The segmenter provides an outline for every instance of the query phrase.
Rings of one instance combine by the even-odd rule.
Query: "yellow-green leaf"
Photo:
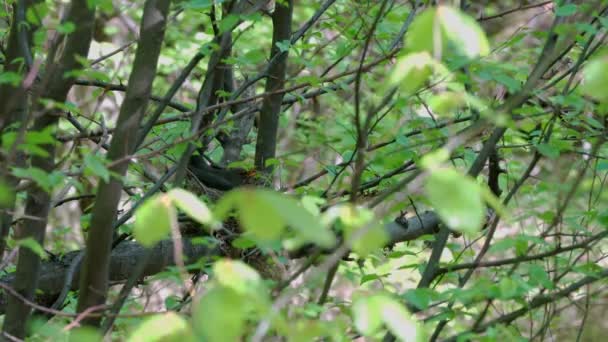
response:
[[[239,341],[244,332],[247,315],[249,309],[247,297],[240,295],[234,289],[218,286],[212,286],[203,296],[194,308],[193,315],[193,325],[196,332],[202,339],[198,340],[212,342]]]
[[[604,102],[608,102],[608,93],[605,88],[608,83],[608,53],[605,53],[591,60],[586,64],[583,70],[583,81],[580,87],[581,91],[586,95],[598,101]]]
[[[186,320],[174,312],[170,312],[160,315],[156,315],[147,319],[136,328],[128,339],[127,342],[166,342],[192,342],[196,341],[195,337],[191,328]]]
[[[427,179],[425,189],[430,203],[434,207],[442,221],[452,229],[463,232],[476,232],[481,228],[484,222],[486,212],[481,190],[478,184],[471,178],[460,173],[452,168],[439,168],[433,170]]]
[[[489,42],[484,32],[475,19],[456,8],[442,5],[442,6],[428,8],[423,12],[413,21],[410,29],[406,37],[406,48],[413,52],[427,51],[436,58],[441,59],[455,55],[470,58],[487,55],[490,50]]]
[[[272,203],[268,201],[265,197],[260,195],[260,190],[247,190],[239,191],[239,217],[242,224],[246,231],[252,233],[254,237],[263,241],[272,241],[278,239],[281,235],[285,226],[285,222]]]
[[[414,93],[424,86],[426,82],[430,79],[433,74],[433,60],[428,52],[419,52],[405,55],[399,59],[391,75],[391,84],[398,85],[406,94],[410,94]]]
[[[0,180],[0,208],[11,206],[11,205],[14,201],[14,193],[8,185],[1,179]]]
[[[232,289],[240,294],[255,294],[259,295],[259,292],[262,288],[262,279],[255,269],[241,261],[237,260],[222,259],[216,262],[213,267],[213,273],[218,284]]]
[[[135,214],[135,221],[133,229],[133,233],[137,241],[144,246],[151,247],[168,236],[172,225],[176,219],[176,214],[168,195],[159,195],[151,198],[144,202],[137,210]]]
[[[200,223],[206,225],[213,223],[213,217],[211,212],[205,203],[195,196],[194,194],[183,189],[172,189],[168,194],[177,208],[181,210],[190,217]]]

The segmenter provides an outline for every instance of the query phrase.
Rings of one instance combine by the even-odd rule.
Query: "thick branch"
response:
[[[92,37],[95,6],[90,7],[87,0],[73,0],[65,20],[74,24],[75,30],[71,34],[61,37],[55,46],[56,49],[61,42],[65,43],[62,53],[55,57],[55,53],[51,51],[47,62],[48,68],[42,81],[39,96],[43,99],[49,99],[58,103],[63,103],[74,81],[74,77],[66,77],[66,73],[80,68],[78,57],[87,55]],[[33,238],[39,245],[44,245],[44,237],[51,200],[50,194],[43,188],[36,186],[28,191],[25,211],[26,217],[33,217],[38,219],[23,219],[18,238]],[[13,286],[22,296],[29,299],[33,298],[39,278],[40,262],[40,256],[28,248],[20,248],[19,252],[16,276]],[[14,297],[10,298],[3,331],[18,338],[24,338],[26,331],[26,323],[30,313],[30,307]],[[36,106],[34,111],[35,119],[33,126],[33,131],[39,131],[56,125],[59,118],[43,106],[35,98],[33,102]],[[37,155],[32,157],[31,166],[49,173],[55,169],[55,144],[45,144],[43,148],[47,152],[45,156]]]
[[[63,288],[66,273],[74,260],[82,251],[74,251],[67,254],[59,260],[51,260],[43,262],[40,271],[40,280],[38,286],[40,292],[35,301],[45,306],[50,306]],[[128,278],[135,268],[137,260],[145,252],[145,248],[133,241],[126,241],[121,243],[112,250],[110,261],[110,268],[109,281],[114,282],[121,282]],[[156,274],[175,264],[173,246],[172,240],[165,240],[156,245],[153,249],[147,265],[144,270],[142,276],[148,276]],[[193,262],[204,257],[217,255],[219,251],[200,244],[194,244],[188,239],[183,239],[183,254],[187,260]],[[0,314],[5,312],[7,300],[7,294],[3,292],[0,295]],[[0,278],[0,282],[11,284],[15,277],[14,273]],[[78,290],[78,272],[71,284],[71,290]]]
[[[275,10],[272,16],[273,26],[273,36],[271,54],[271,60],[276,58],[277,62],[270,66],[265,87],[265,92],[269,93],[284,87],[288,56],[288,51],[282,51],[279,45],[290,41],[292,20],[293,4],[293,0],[288,0],[281,4],[277,3]],[[255,165],[258,170],[266,170],[266,160],[274,158],[276,151],[276,144],[279,118],[283,97],[283,93],[269,95],[264,98],[260,114],[260,120],[257,137],[255,157]]]
[[[141,34],[125,99],[121,107],[114,136],[107,156],[109,160],[119,160],[132,153],[135,148],[137,137],[134,133],[138,131],[148,104],[152,86],[162,45],[169,8],[170,0],[148,0],[145,4],[141,28]],[[110,170],[119,177],[100,184],[93,210],[85,257],[80,285],[80,294],[77,311],[81,312],[92,306],[105,304],[108,286],[108,277],[110,269],[110,256],[113,232],[113,224],[116,218],[122,187],[122,178],[126,173],[129,161],[116,164]],[[92,320],[87,323],[96,324],[99,320]]]
[[[81,251],[74,251],[67,254],[59,260],[50,260],[42,263],[38,288],[41,293],[36,299],[39,304],[48,306],[52,304],[63,288],[66,275],[70,266]],[[406,219],[398,219],[385,225],[385,230],[389,238],[388,246],[400,242],[416,240],[423,235],[433,234],[438,230],[439,218],[434,212],[426,212],[417,217]],[[124,241],[112,250],[109,265],[110,269],[109,280],[113,282],[121,282],[126,280],[135,269],[137,261],[145,253],[145,249],[137,243],[132,241]],[[173,243],[170,239],[159,243],[153,250],[142,276],[150,276],[163,271],[166,267],[175,265],[173,258]],[[193,244],[191,239],[185,238],[183,242],[183,253],[190,263],[201,258],[220,255],[220,251],[216,249],[210,249],[207,245]],[[0,293],[0,315],[4,312],[7,298],[5,293]],[[14,278],[14,273],[0,278],[0,282],[11,283]],[[296,251],[291,257],[301,257],[307,255],[310,251],[301,250],[298,256]],[[77,281],[73,280],[70,289],[77,290]],[[73,278],[78,280],[78,274]]]

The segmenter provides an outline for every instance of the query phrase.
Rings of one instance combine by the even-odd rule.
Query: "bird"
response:
[[[195,177],[204,185],[211,188],[222,191],[228,191],[240,186],[250,184],[250,179],[252,176],[252,172],[241,168],[223,168],[211,165],[200,155],[193,155],[190,160],[188,168]]]

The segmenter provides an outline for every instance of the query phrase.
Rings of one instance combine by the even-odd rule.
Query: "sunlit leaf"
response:
[[[358,331],[365,335],[373,335],[382,325],[382,318],[379,300],[375,297],[367,297],[363,296],[354,301],[352,308],[352,310],[354,317],[354,324]]]
[[[223,286],[232,289],[236,292],[243,295],[250,294],[258,294],[262,287],[262,279],[256,270],[239,260],[232,260],[224,259],[216,262],[213,267],[213,273],[217,282]]]
[[[246,231],[250,232],[257,238],[264,241],[270,241],[278,239],[282,233],[285,227],[285,222],[276,209],[273,203],[266,198],[260,196],[260,192],[256,190],[242,190],[240,194],[239,206],[238,210],[240,220]]]
[[[598,101],[604,102],[608,101],[608,92],[605,91],[605,87],[608,82],[608,53],[605,53],[600,56],[593,59],[588,62],[583,69],[583,81],[580,87],[581,91],[586,95]]]
[[[479,185],[472,179],[451,168],[439,168],[432,171],[426,182],[425,188],[429,201],[436,210],[442,221],[452,229],[463,232],[473,232],[477,231],[482,227],[485,217],[485,206],[482,199],[482,194]]]
[[[205,293],[195,307],[193,313],[193,325],[195,330],[205,341],[214,342],[238,341],[244,332],[248,310],[247,297],[241,295],[232,289],[218,286],[214,286]]]
[[[421,333],[419,324],[413,316],[398,302],[394,299],[386,296],[382,301],[381,311],[383,320],[388,328],[399,341],[403,341],[420,342],[424,341],[423,336]]]
[[[433,112],[441,116],[447,116],[454,113],[457,110],[462,107],[466,104],[465,96],[462,94],[454,92],[444,92],[439,94],[432,97],[431,98],[428,103]]]
[[[391,74],[391,84],[398,85],[405,93],[410,94],[415,92],[421,88],[429,80],[433,73],[433,68],[434,64],[432,58],[428,52],[420,52],[418,53],[412,53],[400,58],[397,63]]]
[[[442,6],[428,8],[415,18],[406,37],[406,48],[413,52],[418,52],[425,51],[440,59],[456,54],[470,58],[487,55],[490,50],[489,42],[484,32],[475,19],[456,8],[442,5]]]
[[[260,195],[273,205],[277,212],[287,224],[290,227],[295,231],[297,235],[306,241],[311,242],[323,247],[330,247],[334,245],[335,241],[335,237],[331,231],[327,227],[323,225],[320,218],[316,217],[302,206],[295,198],[270,191],[261,191]]]
[[[191,328],[186,320],[174,312],[168,312],[168,313],[154,316],[145,320],[135,329],[127,340],[129,342],[156,342],[154,341],[185,342],[196,341],[195,337]]]
[[[99,332],[93,328],[89,327],[81,327],[74,329],[70,330],[69,336],[69,340],[71,341],[94,342],[98,342],[103,341],[103,338]]]
[[[420,327],[418,323],[404,307],[396,300],[386,295],[379,294],[370,296],[362,296],[355,300],[353,307],[354,322],[355,326],[363,335],[367,336],[372,335],[379,330],[383,323],[399,341],[410,341],[414,342],[423,341],[423,334],[421,334]]]
[[[183,189],[172,189],[168,194],[177,208],[181,210],[190,217],[203,225],[207,225],[213,223],[213,217],[211,212],[205,203],[198,198],[192,193]]]
[[[216,207],[215,213],[219,219],[226,217],[232,209],[236,209],[239,218],[245,229],[255,237],[262,240],[273,240],[278,239],[287,226],[293,230],[299,240],[310,242],[326,247],[332,246],[335,241],[335,236],[323,223],[320,217],[316,217],[293,197],[264,189],[239,189],[230,192],[223,197]]]
[[[176,219],[176,215],[175,210],[171,203],[170,199],[165,195],[159,195],[151,198],[144,202],[135,212],[135,222],[133,228],[133,233],[137,241],[141,244],[147,247],[152,247],[158,242],[164,239],[169,235],[172,225]]]
[[[341,220],[344,225],[345,235],[348,241],[352,241],[352,250],[363,257],[384,246],[388,241],[388,237],[383,226],[374,216],[372,211],[361,207],[356,207],[349,205],[343,205],[339,211]]]

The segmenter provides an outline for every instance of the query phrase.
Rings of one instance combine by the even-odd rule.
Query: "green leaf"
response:
[[[61,34],[62,34],[66,35],[71,33],[74,32],[74,31],[76,27],[74,23],[70,22],[65,22],[57,26],[57,31]]]
[[[382,324],[382,318],[380,310],[381,310],[379,300],[375,297],[362,296],[353,302],[352,310],[354,317],[354,324],[358,331],[364,335],[368,336],[373,334],[381,328]]]
[[[265,196],[272,201],[279,213],[288,225],[295,231],[296,235],[305,241],[314,243],[322,247],[332,247],[335,243],[335,236],[326,226],[322,224],[320,217],[316,217],[302,206],[297,200],[289,196],[283,195],[273,192],[266,192]]]
[[[210,8],[213,5],[214,1],[212,0],[190,0],[185,2],[181,5],[186,9],[191,9],[202,10]]]
[[[133,229],[133,233],[137,241],[145,247],[151,247],[168,236],[170,232],[172,224],[176,224],[177,219],[174,207],[171,204],[170,198],[166,195],[159,195],[151,198],[144,202],[135,212],[135,221]]]
[[[354,237],[356,239],[352,243],[352,250],[363,257],[382,247],[387,243],[389,238],[386,233],[382,224],[376,220],[371,210],[360,207],[355,207],[351,205],[345,205],[339,208],[339,212],[340,218],[343,224],[347,241],[351,241]]]
[[[262,279],[255,269],[241,261],[237,260],[222,259],[214,263],[213,268],[213,273],[218,284],[231,289],[241,295],[245,295],[249,294],[258,296],[263,288]]]
[[[397,300],[385,295],[379,294],[380,295],[362,296],[354,301],[353,307],[354,323],[357,330],[367,337],[376,333],[384,323],[391,332],[396,336],[398,341],[423,341],[423,337],[421,333],[419,324],[411,315]]]
[[[490,51],[488,39],[476,20],[456,8],[442,5],[442,6],[428,8],[414,19],[406,37],[406,48],[413,52],[418,52],[425,51],[438,58],[441,59],[455,55],[470,58],[487,55]]]
[[[239,192],[240,197],[238,202],[239,206],[238,210],[240,220],[246,231],[250,232],[257,238],[264,241],[272,241],[278,239],[284,230],[285,225],[285,221],[278,212],[271,200],[262,196],[260,190],[251,190],[247,189]]]
[[[205,341],[212,342],[238,341],[244,332],[246,319],[248,315],[247,297],[240,295],[232,289],[218,286],[214,286],[205,293],[195,307],[193,311],[193,325],[195,330]]]
[[[22,79],[21,75],[15,72],[9,71],[2,71],[4,72],[0,72],[0,85],[3,84],[9,84],[14,87],[18,86]]]
[[[594,58],[587,63],[583,69],[583,81],[580,87],[582,93],[598,101],[604,102],[608,102],[608,92],[605,91],[605,85],[608,84],[608,53],[604,53],[598,57]]]
[[[460,93],[448,91],[449,92],[444,92],[434,96],[429,100],[429,106],[435,114],[442,116],[447,116],[454,113],[457,110],[462,107],[466,104],[465,96]]]
[[[565,5],[557,7],[555,10],[555,15],[559,17],[571,16],[577,12],[578,6],[575,4],[565,4]]]
[[[519,287],[517,283],[513,278],[509,277],[504,277],[500,279],[498,286],[501,299],[507,299],[516,298],[519,294]]]
[[[432,289],[422,288],[417,289],[412,289],[405,292],[403,296],[407,302],[417,307],[418,309],[423,310],[427,309],[432,302],[438,298],[436,291]]]
[[[104,163],[104,160],[97,155],[92,153],[85,153],[84,159],[85,171],[89,171],[94,175],[99,176],[104,182],[108,182],[110,177],[110,172]]]
[[[229,15],[225,17],[219,22],[218,27],[219,27],[220,33],[226,32],[233,29],[238,23],[240,19],[238,15],[229,14]]]
[[[406,94],[410,94],[414,93],[424,86],[426,82],[430,79],[433,73],[433,60],[429,53],[425,52],[421,52],[417,53],[412,53],[400,58],[397,63],[391,75],[390,83],[394,85],[398,85]]]
[[[149,342],[162,341],[185,342],[196,341],[195,337],[191,328],[186,320],[174,312],[170,312],[160,315],[156,315],[145,320],[135,329],[127,340],[129,342]]]
[[[15,195],[11,188],[1,179],[0,180],[0,208],[3,208],[11,206],[13,202],[14,204]]]
[[[528,273],[532,284],[537,285],[537,284],[541,285],[545,288],[549,289],[553,289],[554,285],[545,269],[538,265],[530,265],[528,269]]]
[[[254,241],[243,236],[239,236],[232,241],[231,244],[233,247],[241,249],[247,249],[252,248],[256,246],[255,241]]]
[[[238,190],[239,195],[238,204],[238,210],[246,213],[244,218],[241,213],[241,219],[244,219],[243,223],[259,235],[271,237],[275,236],[283,230],[282,225],[279,229],[279,224],[288,226],[294,230],[297,237],[306,242],[311,242],[324,247],[329,247],[334,245],[335,241],[335,237],[331,231],[322,223],[320,217],[316,217],[294,198],[277,192],[263,189],[257,189],[255,190]]]
[[[560,155],[560,151],[556,146],[551,144],[541,143],[536,146],[539,153],[550,159],[555,159],[559,157]]]
[[[438,149],[426,154],[422,157],[420,161],[420,165],[424,168],[429,169],[434,169],[439,167],[443,163],[449,159],[450,153],[447,149],[443,148]]]
[[[285,52],[289,50],[291,46],[291,42],[290,40],[286,40],[284,41],[280,41],[276,43],[276,45],[279,49],[280,52]]]
[[[204,225],[208,225],[213,223],[213,216],[207,205],[192,193],[185,190],[176,188],[169,191],[167,195],[171,198],[175,206],[191,218]]]
[[[93,328],[89,327],[80,327],[69,331],[69,341],[95,342],[103,341],[103,336],[101,336],[99,332]]]
[[[55,187],[62,183],[65,177],[63,173],[59,171],[55,171],[48,173],[41,169],[34,167],[29,167],[27,168],[13,168],[11,173],[15,176],[19,178],[31,179],[33,181],[41,188],[45,191],[50,193]]]
[[[366,226],[366,231],[359,239],[355,240],[352,246],[354,252],[358,254],[359,256],[364,257],[386,245],[386,243],[390,240],[383,226],[378,221],[374,225],[368,228]]]
[[[21,239],[16,241],[16,245],[20,247],[24,247],[27,248],[37,255],[42,259],[46,259],[47,258],[47,254],[43,247],[34,239],[30,237],[27,238],[23,239]]]
[[[430,203],[436,210],[442,221],[454,230],[467,233],[471,233],[480,230],[484,222],[485,216],[485,206],[482,199],[482,194],[479,185],[472,179],[451,168],[441,168],[432,170],[426,182],[425,189]]]

